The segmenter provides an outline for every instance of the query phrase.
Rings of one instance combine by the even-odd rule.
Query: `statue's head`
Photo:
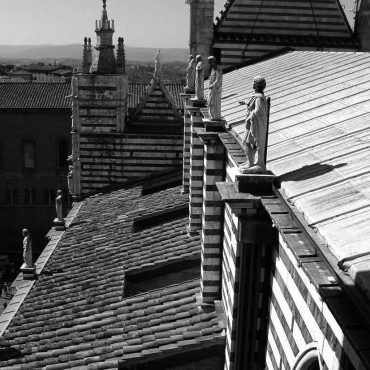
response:
[[[196,58],[196,62],[198,62],[202,61],[202,59],[201,55],[197,55]]]
[[[209,56],[208,58],[208,62],[211,68],[215,69],[216,67],[217,69],[217,61],[215,57],[213,56]]]
[[[22,235],[25,237],[29,235],[30,235],[29,230],[27,229],[23,229],[22,231]]]
[[[258,92],[263,93],[263,92],[266,87],[266,81],[264,77],[260,76],[255,76],[253,82],[253,89]]]

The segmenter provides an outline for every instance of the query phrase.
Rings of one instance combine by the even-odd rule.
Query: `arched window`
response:
[[[62,139],[58,141],[58,167],[61,168],[66,168],[68,165],[67,159],[68,157],[68,143],[66,139]]]
[[[10,189],[6,189],[5,194],[5,204],[7,204],[7,205],[11,204],[11,193]]]
[[[24,194],[24,204],[26,205],[30,205],[31,203],[31,198],[29,189],[25,189]]]
[[[295,363],[292,368],[292,370],[321,370],[322,367],[320,365],[319,358],[319,354],[317,350],[317,347],[315,343],[311,343],[302,351],[297,355]]]
[[[24,168],[27,169],[31,169],[35,168],[35,147],[33,142],[31,141],[25,141],[23,145],[23,154]]]
[[[36,205],[37,203],[37,193],[35,189],[33,187],[31,190],[31,205]]]
[[[15,205],[13,204],[18,204],[18,190],[16,189],[12,189],[11,198],[12,196],[12,204]]]
[[[48,205],[51,204],[49,191],[46,187],[43,191],[43,203],[44,205]]]

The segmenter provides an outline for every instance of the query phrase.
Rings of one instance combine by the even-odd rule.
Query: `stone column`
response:
[[[184,194],[189,193],[189,184],[190,180],[189,176],[190,172],[190,154],[191,132],[191,117],[190,113],[186,107],[192,107],[192,104],[190,100],[192,96],[191,94],[186,94],[180,94],[183,100],[184,112],[184,129],[183,152],[183,170],[182,193]]]
[[[209,304],[214,304],[214,300],[220,300],[221,294],[222,247],[223,239],[223,205],[220,194],[216,186],[216,182],[224,181],[225,161],[225,150],[223,145],[218,136],[218,132],[210,132],[211,127],[207,124],[208,120],[204,120],[205,126],[205,130],[199,134],[204,144],[203,204],[202,215],[202,253],[201,276],[201,291],[202,303]],[[224,121],[213,122],[219,124],[218,128],[222,130],[224,126]]]
[[[202,114],[200,108],[192,106],[187,106],[186,109],[191,114],[191,131],[190,154],[190,171],[189,194],[189,225],[188,229],[189,233],[195,233],[200,231],[202,226],[202,209],[203,187],[203,166],[204,150],[203,145],[196,131],[198,129],[202,128],[203,126]]]
[[[225,229],[228,229],[223,246],[222,301],[227,318],[226,341],[226,368],[237,368],[260,369],[264,367],[264,350],[266,343],[266,334],[267,330],[265,318],[268,314],[270,264],[272,247],[278,241],[276,229],[273,229],[271,220],[262,207],[261,198],[272,196],[272,186],[275,176],[269,174],[265,175],[241,175],[237,168],[229,172],[234,182],[225,182],[216,184],[225,203]]]

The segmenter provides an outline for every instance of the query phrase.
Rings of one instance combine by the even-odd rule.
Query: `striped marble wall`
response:
[[[274,251],[271,275],[271,291],[270,312],[268,320],[268,340],[266,358],[266,368],[270,370],[283,369],[289,370],[295,366],[298,355],[311,343],[316,344],[324,362],[323,369],[337,369],[356,370],[365,368],[348,339],[344,335],[342,328],[305,273],[298,265],[292,252],[280,236],[279,244]]]
[[[222,265],[222,301],[226,318],[226,342],[225,365],[225,370],[233,369],[235,360],[235,345],[237,324],[236,321],[238,312],[237,309],[239,285],[240,265],[240,253],[241,243],[237,242],[238,228],[238,217],[233,214],[230,206],[226,204],[224,214],[224,233]]]
[[[161,172],[181,167],[182,163],[183,140],[181,135],[160,135],[130,134],[120,135],[80,134],[81,187],[82,194],[94,192],[106,186],[116,183],[123,183],[127,181],[144,177],[156,172]]]

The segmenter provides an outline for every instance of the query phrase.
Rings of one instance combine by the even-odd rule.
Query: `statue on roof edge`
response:
[[[208,61],[210,66],[211,72],[209,79],[209,88],[208,107],[209,115],[212,120],[222,120],[221,111],[221,102],[222,88],[223,76],[221,67],[218,64],[214,56],[209,56]]]
[[[186,85],[185,89],[190,91],[194,91],[195,89],[195,79],[196,67],[196,63],[194,55],[189,55],[189,61],[187,69],[186,80],[187,85]]]
[[[201,55],[197,55],[196,58],[196,67],[195,88],[195,98],[198,100],[205,100],[204,95],[204,69]]]
[[[28,229],[24,229],[22,230],[23,240],[23,257],[24,263],[28,269],[33,267],[32,250],[32,238],[30,233]]]
[[[245,122],[246,126],[242,142],[245,150],[248,161],[240,165],[239,169],[243,173],[266,173],[266,146],[268,117],[268,107],[267,100],[264,94],[264,90],[266,86],[266,80],[260,76],[255,76],[253,83],[253,88],[255,92],[250,98],[244,101],[240,101],[239,104],[247,104],[247,114]]]

